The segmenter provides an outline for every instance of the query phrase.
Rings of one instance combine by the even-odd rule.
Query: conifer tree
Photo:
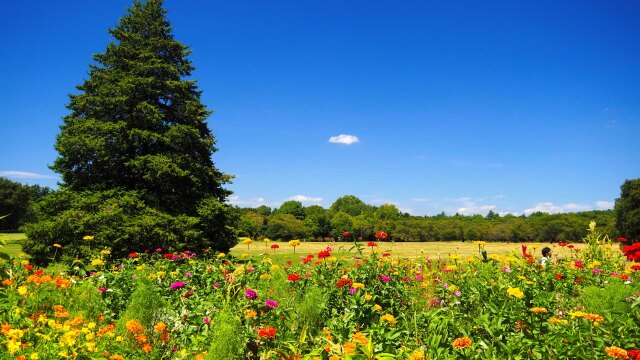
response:
[[[39,222],[25,229],[29,238],[25,248],[40,257],[51,253],[44,247],[61,242],[75,256],[82,256],[82,244],[76,242],[85,234],[93,236],[96,242],[119,247],[113,251],[122,254],[156,246],[165,246],[175,250],[211,247],[225,251],[235,244],[233,209],[224,203],[230,192],[222,186],[232,178],[216,169],[211,157],[216,150],[214,137],[206,122],[211,113],[200,100],[201,92],[190,77],[194,69],[187,57],[191,50],[174,38],[161,0],[136,1],[110,32],[114,39],[103,52],[94,56],[95,63],[90,65],[89,76],[78,88],[79,93],[70,96],[69,113],[65,118],[55,145],[60,155],[51,168],[62,175],[61,190],[47,198],[39,205]]]

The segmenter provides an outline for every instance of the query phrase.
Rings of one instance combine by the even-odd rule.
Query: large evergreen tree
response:
[[[82,255],[77,243],[85,234],[93,235],[96,242],[116,246],[112,251],[122,254],[155,246],[163,246],[175,250],[211,247],[225,251],[235,244],[235,235],[232,228],[235,217],[231,208],[225,204],[229,191],[222,187],[232,177],[222,173],[214,166],[211,157],[216,150],[214,136],[205,122],[211,112],[201,103],[195,80],[188,79],[194,69],[187,57],[190,52],[186,46],[175,40],[161,0],[136,1],[110,33],[115,39],[103,53],[94,55],[95,64],[90,65],[89,78],[78,87],[79,93],[71,96],[68,107],[71,113],[65,117],[55,147],[60,155],[51,168],[62,175],[63,183],[59,192],[45,199],[39,206],[39,222],[26,229],[29,239],[25,248],[33,254],[41,257],[51,253],[47,248],[54,242],[61,243],[76,256]]]

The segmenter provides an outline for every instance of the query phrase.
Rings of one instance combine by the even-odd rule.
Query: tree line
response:
[[[28,185],[15,182],[0,176],[0,231],[8,232],[9,231],[17,231],[21,226],[34,219],[32,204],[39,201],[52,191],[50,188],[37,185]]]
[[[375,231],[383,231],[387,233],[390,241],[447,241],[460,240],[464,241],[483,240],[501,242],[530,242],[534,241],[547,242],[578,242],[586,235],[589,221],[595,221],[600,231],[612,237],[618,236],[615,224],[615,215],[613,210],[598,210],[573,213],[551,214],[537,212],[527,216],[519,216],[511,215],[501,216],[491,211],[485,216],[481,215],[468,216],[457,214],[449,216],[443,213],[433,216],[414,216],[402,212],[393,204],[386,204],[379,207],[367,204],[352,194],[337,199],[328,209],[315,205],[304,207],[300,201],[287,201],[278,208],[273,209],[265,205],[255,208],[236,208],[240,215],[238,225],[239,235],[258,239],[263,238],[287,240],[296,239],[307,239],[317,241],[336,241],[345,240],[343,233],[347,232],[358,240],[365,241],[375,240]]]

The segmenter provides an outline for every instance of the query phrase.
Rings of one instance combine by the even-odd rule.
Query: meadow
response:
[[[640,359],[640,265],[627,261],[618,246],[593,231],[583,244],[495,244],[482,242],[428,243],[336,243],[258,242],[245,239],[229,253],[171,253],[159,248],[143,253],[132,253],[125,259],[111,259],[109,249],[97,249],[91,261],[78,261],[63,270],[58,266],[40,270],[19,254],[10,261],[0,262],[0,347],[0,359],[313,359],[598,359],[603,358]],[[551,245],[556,261],[544,267],[538,264],[540,247]]]

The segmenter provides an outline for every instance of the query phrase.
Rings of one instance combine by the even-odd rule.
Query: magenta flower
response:
[[[391,277],[387,276],[381,276],[381,281],[384,282],[391,282]]]
[[[190,272],[186,272],[185,275],[187,277],[191,277],[192,275],[192,273]]]
[[[215,288],[219,288],[220,286],[220,284],[218,283],[214,283],[213,286]]]
[[[352,295],[356,294],[358,290],[358,289],[352,287],[352,288],[349,289],[349,293]]]
[[[105,287],[98,287],[98,291],[102,293],[105,293],[108,289]]]
[[[265,306],[272,309],[275,308],[276,308],[280,305],[279,304],[277,301],[269,299],[268,298],[265,302]]]
[[[255,290],[249,289],[248,288],[245,292],[245,297],[250,300],[254,300],[258,298],[258,294]]]
[[[210,319],[208,317],[204,317],[203,320],[203,321],[206,325],[210,325]]]
[[[176,290],[184,287],[185,285],[185,283],[180,281],[176,281],[170,285],[170,289],[172,290]]]
[[[422,281],[423,280],[423,276],[418,274],[419,275],[415,275],[415,279],[418,281]]]

